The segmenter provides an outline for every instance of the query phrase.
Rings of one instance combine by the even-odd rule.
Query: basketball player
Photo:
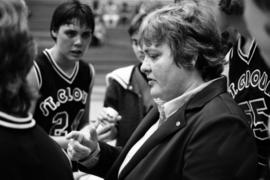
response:
[[[51,136],[66,150],[67,140],[65,139],[65,135],[72,130],[80,130],[88,124],[89,120],[90,97],[94,79],[94,70],[93,66],[82,61],[81,59],[89,45],[94,31],[94,17],[91,9],[88,5],[79,3],[81,2],[74,0],[60,4],[55,10],[52,17],[50,29],[50,33],[55,43],[51,48],[43,50],[36,58],[34,65],[28,77],[29,82],[31,82],[32,86],[39,91],[40,97],[37,102],[33,103],[32,111],[34,112],[34,117],[39,125],[43,127],[46,132]]]
[[[265,179],[266,175],[268,172],[267,162],[270,145],[270,136],[267,132],[267,126],[270,113],[270,97],[268,92],[269,86],[270,69],[266,61],[264,61],[254,39],[250,33],[244,18],[244,0],[222,0],[218,1],[214,0],[201,0],[197,3],[204,3],[211,7],[216,16],[220,30],[223,31],[229,27],[233,27],[237,29],[239,33],[238,40],[231,49],[228,55],[229,61],[229,69],[228,78],[229,80],[228,89],[233,98],[240,106],[248,117],[250,126],[256,139],[258,151],[258,179]],[[258,18],[256,22],[261,22]]]
[[[36,49],[32,37],[29,33],[27,25],[27,9],[23,0],[1,0],[0,3],[0,148],[0,166],[1,172],[0,179],[7,180],[58,180],[62,179],[69,180],[73,179],[71,168],[69,161],[61,149],[36,123],[29,111],[31,100],[36,97],[30,90],[26,80],[26,76],[33,64],[33,60]]]
[[[266,0],[259,0],[261,1],[256,0],[246,1],[246,8],[244,16],[249,30],[253,37],[255,37],[257,43],[258,43],[260,50],[260,52],[268,67],[270,67],[270,1]]]
[[[229,26],[233,26],[239,31],[240,35],[236,44],[234,45],[229,54],[229,72],[228,76],[229,80],[228,90],[234,99],[244,111],[248,117],[250,126],[256,139],[258,151],[258,179],[268,179],[265,177],[269,177],[267,158],[270,147],[270,137],[267,130],[268,120],[270,116],[270,101],[269,90],[270,64],[265,61],[261,53],[261,49],[259,49],[253,37],[253,34],[251,35],[244,18],[245,5],[243,0],[220,0],[220,8],[224,14],[224,21],[228,23]],[[252,22],[261,22],[263,19],[258,19]],[[248,4],[251,2],[244,1]]]
[[[239,31],[240,35],[237,42],[230,51],[229,60],[229,72],[228,76],[229,80],[228,89],[233,98],[240,106],[248,117],[250,125],[257,143],[258,153],[258,179],[268,179],[265,177],[269,177],[267,157],[269,153],[270,145],[270,137],[267,130],[268,120],[270,116],[270,101],[269,90],[270,64],[265,61],[259,48],[253,37],[254,33],[250,34],[248,27],[244,18],[245,6],[244,1],[242,0],[220,0],[219,5],[223,15],[223,21],[227,23],[229,26],[233,26]],[[253,22],[261,22],[262,18],[261,19],[253,20]],[[248,5],[250,1],[245,1]]]
[[[269,87],[270,81],[269,77],[270,73],[269,74],[270,68],[270,0],[250,0],[245,2],[246,7],[244,15],[248,28],[253,37],[255,37],[259,47],[259,52],[260,58],[256,59],[257,71],[260,72],[260,80],[259,78],[261,93],[263,97],[264,94],[264,98],[261,99],[261,101],[266,100],[261,106],[265,106],[265,108],[255,109],[258,112],[255,114],[264,117],[263,126],[264,124],[262,133],[266,133],[265,127],[268,119],[268,125],[270,120],[269,113],[270,104],[269,91]],[[265,179],[270,179],[270,161],[268,160],[268,170],[266,174]],[[270,148],[269,144],[265,150],[266,156],[268,155],[269,160],[270,154]],[[265,141],[269,142],[270,134],[264,136],[267,137]],[[254,124],[258,124],[258,126],[263,127],[258,123],[261,123],[256,121]],[[264,112],[268,109],[268,113]],[[258,132],[262,129],[258,128]],[[268,129],[270,132],[270,125]],[[255,62],[252,63],[255,64]]]
[[[134,16],[130,24],[128,31],[133,51],[139,63],[132,65],[124,67],[118,68],[111,72],[106,75],[106,79],[107,85],[106,92],[104,100],[104,107],[98,117],[101,122],[105,120],[107,122],[113,117],[119,117],[117,116],[111,116],[112,113],[108,112],[112,108],[118,112],[114,115],[121,115],[121,120],[116,122],[109,125],[105,125],[97,131],[98,133],[99,140],[109,140],[116,136],[116,146],[124,146],[131,135],[137,126],[143,118],[153,106],[154,102],[150,94],[150,90],[146,80],[147,80],[145,76],[140,69],[144,56],[142,50],[139,45],[139,29],[142,22],[148,13],[165,5],[160,2],[145,2],[141,4],[144,11]],[[113,127],[109,126],[114,125]],[[109,129],[110,131],[106,130]]]
[[[269,179],[268,162],[267,162],[270,146],[270,136],[267,130],[268,120],[270,116],[270,98],[269,94],[270,70],[270,63],[265,60],[264,59],[261,52],[262,49],[258,47],[253,37],[254,33],[251,35],[243,16],[244,11],[243,9],[241,16],[241,21],[238,21],[238,25],[235,26],[241,34],[237,42],[231,50],[229,59],[230,63],[229,68],[229,91],[232,96],[244,111],[249,118],[250,122],[250,126],[256,139],[258,151],[258,179]],[[262,21],[262,19],[257,19],[258,23]],[[241,0],[236,0],[238,2],[245,3]],[[245,1],[248,5],[251,2]]]

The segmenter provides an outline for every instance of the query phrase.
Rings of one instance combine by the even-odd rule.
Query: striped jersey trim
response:
[[[47,57],[51,64],[53,68],[61,78],[70,84],[72,84],[78,73],[79,69],[79,63],[78,60],[75,64],[75,66],[71,75],[69,76],[61,69],[53,59],[48,50],[46,48],[43,52]]]
[[[92,77],[92,78],[90,86],[90,90],[92,90],[94,84],[95,76],[95,70],[93,65],[89,63],[88,66],[89,64],[90,72],[90,77]]]
[[[42,85],[42,76],[38,65],[34,60],[34,68],[35,72],[38,85],[39,90],[40,89]]]
[[[32,116],[32,114],[30,114],[26,117],[25,118],[17,117],[10,115],[6,113],[0,111],[0,126],[1,126],[14,129],[28,129],[34,127],[36,123]]]
[[[249,48],[247,53],[244,53],[241,48],[242,42],[242,40],[243,39],[239,38],[237,51],[239,56],[242,60],[248,64],[250,63],[250,59],[251,60],[256,49],[257,44],[256,43],[254,39],[253,39],[251,44]]]

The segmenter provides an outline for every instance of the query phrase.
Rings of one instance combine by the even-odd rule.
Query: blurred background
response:
[[[96,27],[93,40],[88,51],[84,57],[85,61],[94,65],[96,72],[95,84],[91,98],[91,119],[95,119],[97,111],[102,107],[106,85],[105,84],[105,75],[109,72],[117,68],[133,64],[138,62],[132,50],[127,30],[131,19],[139,10],[142,3],[150,3],[155,0],[80,0],[83,2],[89,4],[92,8],[95,14]],[[62,2],[67,0],[25,0],[29,8],[29,23],[30,29],[33,34],[38,46],[38,52],[53,45],[53,41],[50,36],[49,31],[50,22],[52,14],[56,6]],[[166,3],[173,2],[173,0],[162,0],[162,3]]]

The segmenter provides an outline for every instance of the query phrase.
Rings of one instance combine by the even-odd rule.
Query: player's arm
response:
[[[87,127],[88,127],[90,120],[90,108],[91,98],[93,87],[95,80],[95,72],[94,68],[92,64],[89,64],[90,70],[90,76],[92,76],[92,80],[89,86],[88,94],[85,108],[84,115],[79,123],[78,130],[85,132],[88,132],[89,131]]]
[[[40,72],[37,64],[35,62],[33,67],[32,65],[32,67],[27,76],[27,81],[29,85],[34,91],[39,92],[40,88],[42,84],[42,81]],[[66,149],[68,144],[68,143],[67,139],[63,136],[49,136],[54,140],[64,149]],[[36,105],[37,103],[37,99],[33,100],[32,100],[30,109],[30,113],[34,114]]]
[[[40,81],[38,77],[38,72],[37,72],[38,70],[36,65],[33,65],[27,76],[27,81],[32,90],[36,92],[39,92],[40,86]],[[30,113],[34,114],[35,109],[37,101],[37,99],[35,99],[31,101]]]

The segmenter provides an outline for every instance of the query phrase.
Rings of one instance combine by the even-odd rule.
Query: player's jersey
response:
[[[50,135],[57,136],[63,136],[72,130],[77,129],[80,120],[83,116],[87,100],[90,84],[92,83],[93,75],[93,67],[82,61],[77,61],[73,73],[69,76],[66,75],[53,60],[47,50],[44,50],[36,59],[34,66],[39,84],[40,88],[40,97],[37,103],[34,115],[34,118],[39,125],[44,128],[46,132]]]
[[[259,156],[259,162],[262,166],[267,164],[267,155],[270,151],[270,137],[267,130],[268,128],[268,121],[270,117],[270,70],[264,62],[257,47],[257,44],[253,41],[249,49],[249,52],[245,54],[241,49],[244,39],[240,38],[237,45],[231,50],[229,74],[229,91],[232,96],[235,100],[241,107],[249,118],[251,127],[254,135],[256,139],[258,148]]]

